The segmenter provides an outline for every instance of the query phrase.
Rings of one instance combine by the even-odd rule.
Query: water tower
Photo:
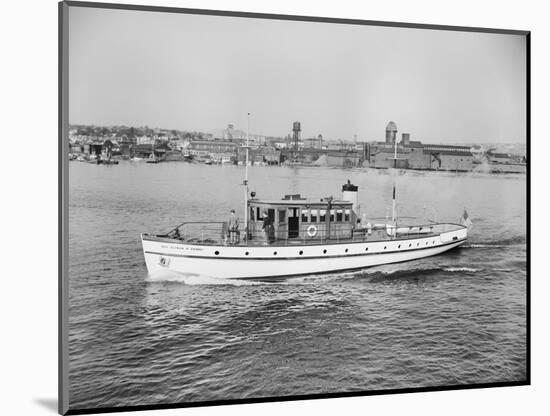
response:
[[[397,138],[397,127],[395,123],[396,122],[390,121],[387,126],[385,132],[385,140],[387,144],[394,144]]]
[[[300,135],[301,129],[301,125],[299,121],[295,121],[294,123],[293,121],[293,146],[295,151],[298,150],[298,146]]]

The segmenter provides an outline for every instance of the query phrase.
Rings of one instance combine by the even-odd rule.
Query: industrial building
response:
[[[190,155],[197,157],[209,157],[215,160],[229,160],[236,158],[238,143],[233,141],[219,140],[194,140],[189,143],[187,149]]]
[[[420,141],[411,141],[409,133],[403,133],[400,141],[397,145],[397,160],[394,162],[394,144],[397,140],[397,136],[398,130],[395,122],[390,121],[386,127],[385,132],[385,141],[369,143],[365,151],[366,159],[368,167],[381,168],[392,168],[395,163],[397,168],[406,169],[433,170],[466,171],[472,171],[474,159],[470,147],[466,146],[432,144],[424,144]]]
[[[281,151],[272,146],[256,146],[249,149],[248,159],[250,163],[255,164],[260,164],[262,163],[270,165],[276,165],[280,163],[281,157]],[[246,147],[239,147],[237,151],[237,159],[240,163],[244,163],[246,156]]]
[[[472,171],[474,158],[471,152],[470,147],[466,146],[440,145],[425,144],[423,148],[424,161],[422,166],[429,165],[428,169],[460,171]]]
[[[348,168],[360,166],[362,162],[362,154],[358,152],[354,151],[334,151],[326,150],[326,162],[327,166],[335,167]]]

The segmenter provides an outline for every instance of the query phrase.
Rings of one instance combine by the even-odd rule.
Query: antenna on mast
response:
[[[246,134],[245,157],[245,177],[243,181],[244,191],[244,221],[245,239],[249,238],[248,237],[248,172],[249,150],[249,139],[250,117],[250,113],[247,113],[247,129]]]
[[[395,227],[396,225],[396,181],[395,177],[397,169],[397,139],[394,135],[394,173],[393,171],[394,177],[393,185],[392,206],[392,221]]]

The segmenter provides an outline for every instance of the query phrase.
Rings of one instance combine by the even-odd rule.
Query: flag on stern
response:
[[[461,218],[460,219],[460,224],[469,228],[472,226],[472,222],[465,208]]]

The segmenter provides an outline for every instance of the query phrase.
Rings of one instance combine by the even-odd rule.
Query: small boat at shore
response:
[[[97,157],[98,158],[88,160],[88,163],[100,165],[100,164],[105,165],[118,165],[119,163],[119,161],[117,160],[105,158]]]
[[[167,232],[158,234],[142,233],[141,238],[144,257],[149,274],[167,271],[229,279],[266,279],[361,269],[386,264],[402,262],[437,255],[457,247],[466,242],[471,223],[465,210],[460,223],[423,222],[408,218],[406,223],[396,216],[395,182],[394,183],[391,218],[369,219],[362,215],[358,203],[358,188],[349,181],[343,185],[341,198],[328,197],[317,199],[308,199],[298,195],[285,195],[282,199],[274,200],[257,198],[255,192],[248,192],[248,143],[247,139],[244,187],[244,223],[241,231],[228,231],[228,224],[223,222],[186,221]]]
[[[154,164],[158,164],[160,161],[158,157],[153,152],[146,161],[146,163]]]

